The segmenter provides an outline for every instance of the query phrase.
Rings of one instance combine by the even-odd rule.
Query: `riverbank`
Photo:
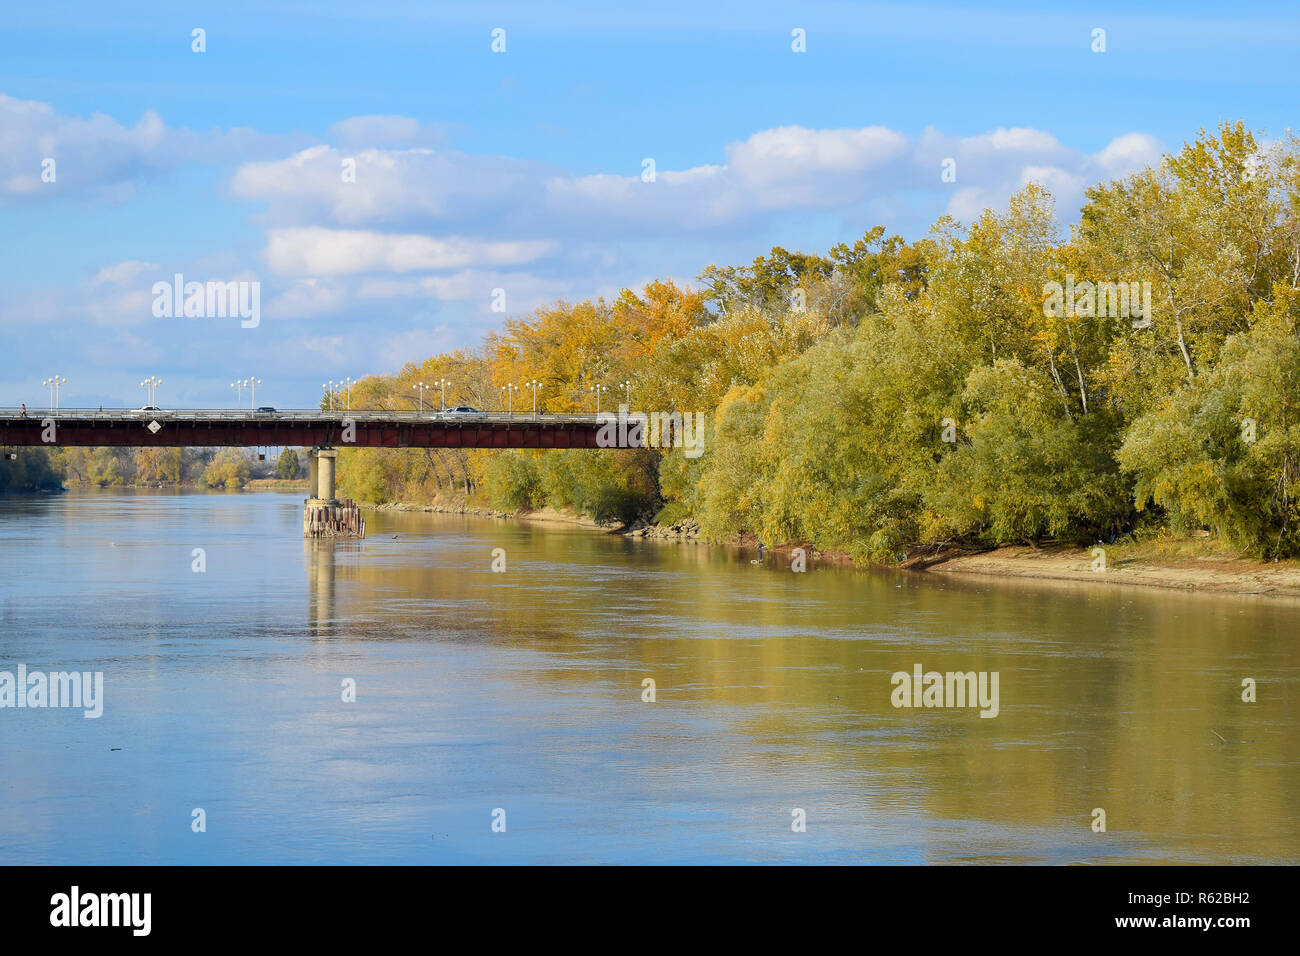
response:
[[[308,479],[253,478],[246,481],[242,487],[229,489],[210,486],[202,482],[179,482],[127,483],[104,485],[75,482],[66,482],[56,491],[67,491],[75,489],[87,489],[108,490],[112,489],[133,490],[163,490],[175,492],[215,492],[219,491],[284,492],[308,492]]]
[[[283,492],[300,491],[306,494],[308,490],[308,479],[255,478],[248,481],[241,490],[252,491],[270,491]]]
[[[980,551],[956,548],[914,555],[897,567],[914,573],[1114,584],[1246,595],[1300,598],[1300,561],[1262,562],[1236,555],[1206,537],[1166,537],[1155,541],[1104,546],[1104,564],[1093,549],[1058,545],[1037,547],[1011,545]],[[648,541],[705,544],[696,520],[687,518],[670,525],[632,527],[600,524],[587,517],[550,508],[515,513],[477,507],[458,499],[425,504],[402,502],[372,506],[373,510],[467,515],[502,520],[573,525]],[[806,546],[808,563],[852,568],[855,564],[846,552],[818,551]],[[758,538],[742,534],[720,546],[758,551]],[[767,548],[780,561],[789,561],[797,543]]]
[[[1288,561],[1266,563],[1234,555],[1211,542],[1191,540],[1167,542],[1163,546],[1135,544],[1098,547],[1104,554],[1104,565],[1096,550],[1058,546],[1050,547],[1006,546],[981,553],[955,553],[927,566],[924,573],[1117,584],[1232,594],[1300,598],[1300,562]]]
[[[374,505],[362,503],[361,508],[379,512],[388,511],[463,515],[502,520],[509,520],[556,524],[568,524],[609,533],[620,533],[624,530],[622,525],[603,525],[587,517],[551,508],[546,508],[533,511],[509,512],[474,506],[464,500],[438,500],[432,503],[395,502]]]

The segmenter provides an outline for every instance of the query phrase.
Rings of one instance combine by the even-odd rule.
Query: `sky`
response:
[[[709,264],[744,264],[776,245],[816,253],[878,225],[915,240],[945,213],[965,223],[1033,180],[1053,190],[1063,224],[1076,219],[1085,187],[1144,167],[1226,120],[1275,136],[1294,125],[1300,9],[1295,3],[837,3],[367,2],[126,3],[7,4],[0,52],[0,406],[48,404],[47,377],[62,376],[61,407],[138,407],[146,376],[162,378],[156,401],[164,407],[235,407],[235,379],[260,378],[257,404],[314,408],[324,382],[394,371],[442,351],[477,346],[487,332],[546,303],[615,295],[658,277],[689,284]],[[155,283],[241,283],[258,294],[258,317],[163,315]]]

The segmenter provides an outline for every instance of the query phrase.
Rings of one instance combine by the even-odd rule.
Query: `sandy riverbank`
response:
[[[1106,548],[1106,570],[1094,570],[1095,557],[1091,549],[1059,547],[1034,548],[1023,546],[1008,546],[982,553],[956,555],[928,566],[924,573],[987,576],[1118,584],[1236,594],[1300,597],[1300,561],[1265,563],[1238,557],[1205,543],[1199,554],[1187,547],[1182,554],[1166,555],[1129,546]]]

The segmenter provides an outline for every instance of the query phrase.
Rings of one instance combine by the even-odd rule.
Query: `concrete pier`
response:
[[[305,500],[303,527],[304,536],[311,538],[362,538],[365,534],[365,522],[356,503],[350,499],[337,499],[335,493],[335,464],[338,451],[328,448],[317,448],[312,450],[309,485],[310,497]]]

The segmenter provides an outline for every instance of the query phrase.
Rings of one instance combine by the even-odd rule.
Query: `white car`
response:
[[[486,417],[488,413],[469,406],[457,406],[442,410],[432,416],[435,419],[462,418],[469,418]]]

